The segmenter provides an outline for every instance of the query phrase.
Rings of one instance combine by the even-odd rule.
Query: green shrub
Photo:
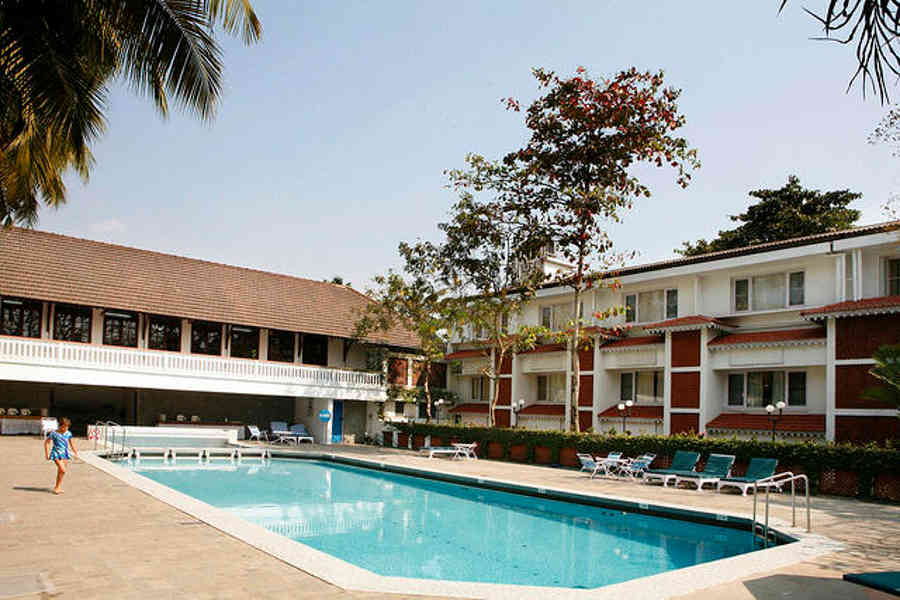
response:
[[[856,472],[859,476],[858,497],[871,497],[874,479],[880,473],[900,474],[900,451],[890,444],[886,446],[804,442],[802,443],[703,437],[684,435],[665,436],[651,435],[630,436],[601,434],[414,423],[394,424],[401,431],[423,436],[434,435],[445,441],[456,438],[464,442],[479,442],[479,454],[486,454],[488,442],[498,442],[504,446],[504,457],[509,457],[511,446],[525,444],[529,461],[534,461],[534,447],[539,446],[552,448],[554,462],[558,462],[560,448],[574,448],[579,452],[602,455],[616,450],[632,457],[645,453],[655,454],[659,457],[672,456],[678,450],[698,451],[704,456],[714,453],[734,454],[737,462],[747,463],[753,457],[778,458],[780,467],[804,473],[809,477],[812,489],[817,490],[823,472],[830,470]]]

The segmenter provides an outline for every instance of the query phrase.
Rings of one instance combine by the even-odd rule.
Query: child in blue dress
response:
[[[72,452],[77,459],[78,453],[71,438],[72,436],[69,427],[71,423],[68,418],[62,418],[56,431],[51,432],[45,441],[45,453],[47,460],[53,460],[58,469],[56,481],[56,485],[53,491],[54,494],[62,494],[61,484],[64,476],[67,470],[67,466],[70,459],[69,449],[71,448]]]

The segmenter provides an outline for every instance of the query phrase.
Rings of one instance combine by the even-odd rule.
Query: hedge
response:
[[[600,455],[618,451],[632,457],[645,453],[657,454],[655,465],[666,465],[677,450],[700,451],[702,460],[711,453],[732,454],[736,456],[736,465],[745,465],[752,457],[770,457],[779,459],[779,468],[808,475],[813,491],[900,501],[900,450],[890,444],[886,446],[804,442],[800,443],[701,437],[685,435],[664,436],[642,435],[636,436],[447,425],[403,423],[394,425],[400,431],[409,435],[411,439],[427,436],[438,438],[445,444],[451,441],[479,442],[479,454],[486,457],[490,442],[502,445],[503,458],[535,463],[535,449],[540,448],[545,457],[550,453],[552,464],[560,464],[561,449],[567,461],[574,451]]]

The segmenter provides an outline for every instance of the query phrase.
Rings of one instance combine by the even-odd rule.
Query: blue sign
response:
[[[332,416],[330,411],[326,409],[322,409],[318,414],[318,417],[321,422],[326,423],[330,420]]]

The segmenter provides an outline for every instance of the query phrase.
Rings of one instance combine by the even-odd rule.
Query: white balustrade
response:
[[[0,362],[8,362],[66,367],[95,368],[112,371],[212,377],[267,382],[279,382],[330,387],[350,387],[379,390],[384,386],[381,373],[256,361],[252,360],[190,355],[157,351],[115,348],[86,344],[42,341],[7,337],[0,337]]]

